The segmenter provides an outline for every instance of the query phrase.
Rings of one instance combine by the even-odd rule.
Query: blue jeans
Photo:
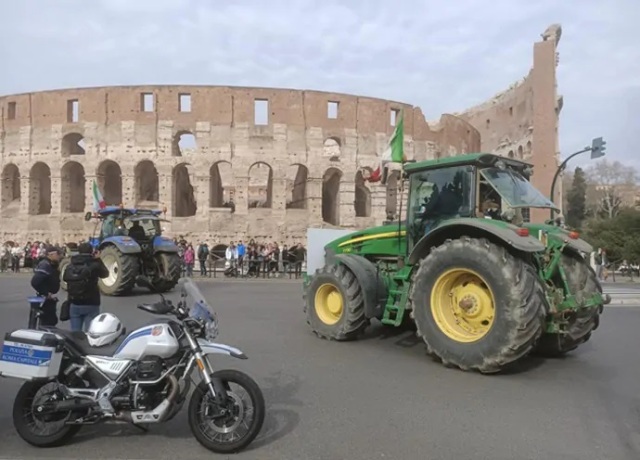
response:
[[[88,330],[90,323],[100,312],[100,305],[77,305],[72,303],[70,306],[70,315],[71,331],[82,331],[86,332]]]

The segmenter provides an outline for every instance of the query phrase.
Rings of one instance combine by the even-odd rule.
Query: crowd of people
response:
[[[52,245],[48,240],[43,242],[39,241],[32,242],[28,242],[23,246],[11,241],[4,242],[0,248],[0,272],[4,272],[8,271],[16,273],[21,271],[21,268],[27,268],[31,269],[35,267],[38,261],[43,259],[46,255],[46,247],[53,246],[59,248],[63,256],[66,249],[57,244]]]
[[[290,247],[286,244],[279,244],[275,242],[261,243],[251,239],[247,242],[242,240],[232,241],[227,245],[219,244],[212,247],[205,241],[195,245],[180,237],[175,240],[179,248],[179,254],[183,263],[183,276],[192,277],[196,269],[201,276],[210,276],[210,271],[222,266],[226,276],[265,277],[281,277],[292,271],[298,277],[301,272],[306,256],[306,251],[302,243],[295,244]]]

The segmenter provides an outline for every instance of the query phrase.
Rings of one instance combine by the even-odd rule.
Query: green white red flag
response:
[[[95,180],[93,180],[92,188],[93,202],[93,211],[96,212],[106,207],[106,203],[103,197]]]
[[[382,155],[378,166],[366,180],[370,182],[377,182],[381,181],[385,185],[387,176],[387,167],[388,163],[402,163],[406,161],[404,153],[404,117],[402,111],[386,149]]]

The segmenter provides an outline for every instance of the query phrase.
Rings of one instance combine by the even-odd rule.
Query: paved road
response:
[[[244,349],[251,359],[247,362],[217,361],[220,366],[238,366],[249,371],[263,386],[269,408],[265,429],[251,449],[233,458],[262,460],[339,459],[472,459],[637,460],[640,456],[640,308],[609,308],[593,340],[567,359],[545,361],[530,359],[519,373],[497,376],[484,376],[446,369],[426,358],[422,347],[410,332],[374,327],[363,341],[347,344],[323,342],[308,333],[300,307],[300,286],[294,282],[250,281],[243,284],[214,282],[201,284],[204,292],[220,306],[221,340]],[[65,458],[124,459],[219,459],[201,448],[190,435],[184,414],[144,435],[129,426],[85,428],[71,446],[41,451],[27,446],[14,433],[9,413],[18,384],[4,379],[0,383],[0,458],[41,459]],[[0,278],[0,333],[23,325],[26,318],[22,299],[29,278]],[[126,299],[106,299],[105,308],[118,314],[132,329],[150,318],[133,307],[148,296]]]

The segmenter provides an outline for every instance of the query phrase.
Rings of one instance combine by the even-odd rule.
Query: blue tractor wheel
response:
[[[134,287],[136,283],[136,278],[140,273],[140,263],[138,254],[124,254],[114,246],[108,246],[101,251],[101,259],[109,271],[109,277],[100,279],[99,284],[100,289],[103,294],[111,296],[118,296],[127,295]]]

